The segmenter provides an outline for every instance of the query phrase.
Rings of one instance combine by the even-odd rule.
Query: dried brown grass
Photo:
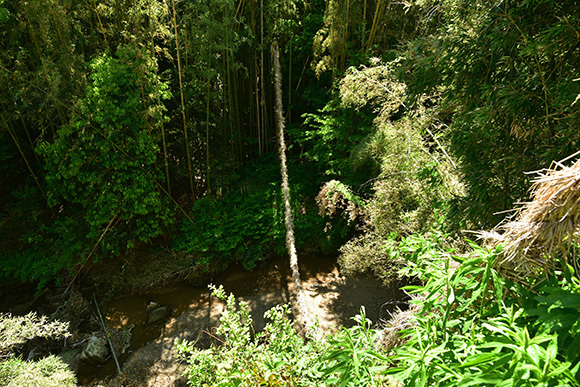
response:
[[[501,255],[496,264],[498,271],[513,279],[521,280],[547,272],[553,269],[555,256],[560,255],[576,265],[575,260],[570,258],[570,247],[573,242],[578,242],[580,221],[580,160],[575,161],[571,166],[565,166],[564,162],[578,156],[580,151],[559,162],[553,162],[550,168],[537,171],[538,176],[531,187],[532,201],[517,209],[514,215],[490,232],[481,233],[481,237],[488,240],[492,246],[504,245]]]
[[[381,331],[380,344],[383,350],[387,353],[404,344],[408,340],[400,334],[404,330],[419,326],[416,317],[420,312],[422,307],[420,303],[410,303],[409,308],[406,310],[399,309],[393,313],[390,319],[383,324]],[[425,295],[411,295],[411,301],[419,301],[425,299]]]

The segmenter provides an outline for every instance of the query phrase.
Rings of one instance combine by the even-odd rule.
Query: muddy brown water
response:
[[[211,296],[208,288],[180,282],[149,291],[142,295],[129,295],[101,305],[103,316],[109,326],[115,328],[127,328],[133,325],[131,346],[119,359],[124,372],[142,380],[138,381],[141,385],[175,385],[175,376],[170,376],[183,368],[173,367],[177,360],[160,362],[159,358],[174,358],[173,341],[186,339],[194,340],[199,331],[216,326],[223,306],[217,299]],[[321,328],[325,331],[332,331],[341,326],[353,326],[352,317],[359,313],[361,306],[365,307],[367,317],[375,323],[382,319],[388,319],[391,313],[397,306],[404,307],[404,294],[394,286],[387,288],[378,280],[367,278],[346,278],[339,273],[335,257],[308,255],[299,256],[301,276],[311,312],[319,318]],[[294,289],[286,258],[278,258],[267,262],[252,272],[235,265],[213,279],[212,284],[223,286],[227,293],[233,293],[238,300],[247,302],[257,331],[264,327],[263,313],[277,304],[293,302]],[[113,358],[98,367],[81,367],[78,375],[79,383],[83,385],[94,384],[101,380],[110,379],[117,373]],[[167,306],[172,310],[171,316],[159,323],[147,324],[147,305],[152,302]],[[167,374],[163,380],[158,376],[163,373]]]

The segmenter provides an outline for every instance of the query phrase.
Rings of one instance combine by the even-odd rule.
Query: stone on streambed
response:
[[[81,354],[81,360],[85,363],[91,365],[96,365],[100,364],[108,357],[109,351],[106,338],[95,335],[90,337],[90,338],[87,344]]]
[[[152,324],[156,323],[165,319],[171,315],[171,308],[151,302],[147,308],[149,312],[147,320],[147,324]]]
[[[77,373],[79,369],[82,350],[81,348],[75,348],[69,349],[63,351],[58,355],[64,363],[68,365],[69,368],[72,372]]]

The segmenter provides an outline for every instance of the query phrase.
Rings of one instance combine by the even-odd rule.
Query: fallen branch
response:
[[[118,374],[122,374],[122,373],[112,342],[109,335],[100,311],[97,300],[96,301],[96,297],[93,293],[93,298],[97,312],[99,320],[99,322],[104,332],[110,347],[112,355],[114,359],[118,372]]]

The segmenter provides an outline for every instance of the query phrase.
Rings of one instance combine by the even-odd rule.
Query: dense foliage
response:
[[[411,386],[444,385],[577,386],[580,363],[577,352],[562,344],[576,339],[576,331],[570,328],[577,320],[578,302],[576,294],[578,282],[570,266],[566,267],[564,278],[553,278],[550,285],[541,287],[538,293],[529,289],[502,279],[494,269],[494,262],[500,249],[492,252],[470,242],[473,250],[468,256],[459,256],[443,249],[437,237],[413,236],[401,241],[395,249],[412,265],[408,274],[419,277],[424,285],[408,286],[407,290],[420,297],[414,302],[419,306],[414,327],[408,330],[406,343],[396,350],[393,359],[398,366],[387,371]],[[568,299],[565,311],[556,306],[560,313],[552,313],[544,301],[553,296],[554,291],[560,293],[562,301]],[[572,319],[567,327],[559,325],[564,320]]]
[[[439,90],[442,106],[449,116],[447,137],[451,140],[452,151],[461,161],[462,176],[467,188],[466,203],[457,203],[457,208],[478,226],[492,226],[502,218],[495,212],[509,210],[515,202],[525,200],[528,178],[522,173],[537,170],[577,150],[580,144],[577,130],[580,117],[578,108],[574,101],[580,89],[580,84],[575,81],[580,54],[578,47],[579,5],[576,1],[484,1],[468,2],[442,1],[437,7],[434,16],[444,20],[433,32],[410,42],[406,56],[405,77],[416,96]]]
[[[185,360],[190,364],[186,374],[191,385],[207,386],[333,386],[337,385],[352,386],[387,386],[389,378],[377,372],[387,368],[379,363],[388,360],[375,350],[378,332],[371,328],[371,321],[364,316],[364,309],[354,318],[358,325],[348,329],[342,329],[333,335],[322,340],[317,337],[308,337],[307,343],[296,331],[287,316],[290,312],[288,306],[278,306],[266,312],[265,316],[269,321],[262,332],[254,333],[251,316],[243,303],[237,308],[234,294],[226,295],[223,288],[213,288],[213,294],[226,303],[226,308],[220,319],[220,325],[217,332],[223,345],[203,350],[194,347],[195,343],[183,342],[177,344],[178,349]]]
[[[128,1],[0,0],[0,275],[45,286],[53,280],[76,280],[95,261],[130,263],[132,255],[147,246],[160,246],[190,260],[199,271],[218,270],[237,260],[248,270],[284,250],[283,211],[275,149],[271,44],[280,45],[290,181],[299,249],[337,254],[344,274],[370,273],[388,282],[407,275],[419,284],[407,290],[417,293],[415,322],[400,349],[378,349],[375,334],[361,313],[359,327],[342,331],[322,342],[300,339],[284,318],[284,307],[269,312],[273,322],[262,335],[252,333],[243,308],[237,313],[230,298],[222,323],[237,334],[222,331],[225,345],[202,352],[182,343],[191,365],[187,373],[193,384],[254,385],[382,385],[398,383],[380,373],[387,372],[404,385],[577,385],[580,363],[578,329],[579,285],[573,262],[564,262],[541,283],[526,277],[525,286],[502,279],[493,267],[498,251],[463,243],[462,231],[494,227],[515,204],[527,200],[531,172],[571,155],[580,148],[580,2],[567,0],[415,0],[411,1],[289,0],[132,0]],[[1,364],[0,377],[12,375],[27,364],[15,358]],[[230,371],[232,359],[244,364],[234,373]]]
[[[51,0],[30,3],[5,0],[0,7],[0,72],[1,106],[0,157],[3,169],[2,194],[4,274],[44,281],[86,261],[125,254],[145,242],[168,241],[178,233],[184,241],[200,238],[194,230],[207,228],[204,203],[235,203],[247,209],[248,225],[260,224],[261,210],[250,210],[259,194],[275,200],[277,196],[266,183],[256,191],[246,190],[249,166],[271,171],[274,136],[270,44],[275,38],[281,45],[292,168],[304,188],[296,200],[314,217],[314,199],[323,183],[338,179],[367,203],[366,231],[383,238],[392,232],[410,234],[431,223],[437,210],[452,227],[474,228],[493,225],[502,218],[497,213],[526,198],[528,177],[524,174],[572,153],[578,146],[577,62],[578,4],[552,0],[507,2],[446,0],[405,3],[276,0],[238,3],[231,0],[210,0],[193,3],[174,0],[88,3]],[[309,246],[334,251],[358,232],[355,226],[334,215],[327,226],[313,220],[307,232],[330,233],[325,246]],[[266,233],[238,229],[241,240],[199,259],[231,262],[239,246],[252,244]],[[196,254],[210,250],[195,242],[173,244]],[[277,252],[273,243],[265,255]],[[172,221],[177,216],[190,225]]]

